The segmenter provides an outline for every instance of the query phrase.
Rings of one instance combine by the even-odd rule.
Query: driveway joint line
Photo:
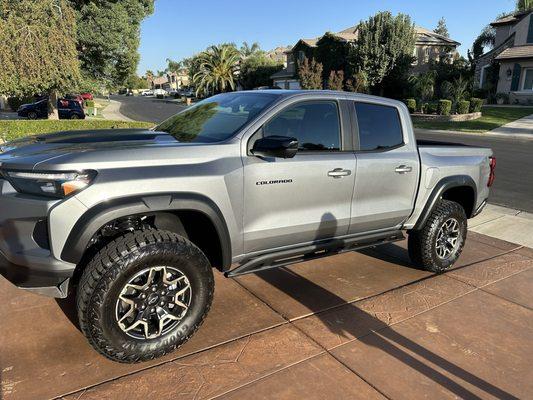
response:
[[[483,292],[493,296],[499,299],[504,301],[526,309],[533,312],[533,308],[527,306],[514,301],[492,292],[485,290],[486,286],[487,287],[491,285],[487,285],[478,289]],[[523,272],[525,271],[520,271]]]

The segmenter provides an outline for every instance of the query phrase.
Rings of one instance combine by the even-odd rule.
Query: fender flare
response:
[[[80,262],[93,236],[107,223],[116,219],[131,215],[167,211],[195,211],[200,212],[207,216],[214,225],[219,238],[222,252],[222,268],[227,269],[231,264],[232,253],[231,246],[231,240],[225,219],[217,205],[210,199],[202,195],[195,193],[182,192],[178,193],[171,192],[152,195],[141,195],[122,197],[99,203],[86,211],[77,221],[68,236],[61,253],[61,259],[76,264]]]
[[[464,186],[472,188],[474,193],[474,202],[473,213],[475,209],[475,204],[477,197],[477,188],[473,179],[467,175],[456,175],[454,176],[449,176],[442,179],[436,184],[429,197],[415,225],[411,230],[418,230],[422,229],[434,208],[444,192],[449,189],[457,187],[464,187]],[[470,218],[471,214],[466,216]]]

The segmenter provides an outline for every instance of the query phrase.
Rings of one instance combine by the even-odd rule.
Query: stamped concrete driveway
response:
[[[131,365],[113,363],[100,356],[89,347],[77,327],[70,303],[43,298],[17,290],[0,278],[0,365],[3,399],[199,399],[216,397],[234,399],[276,399],[465,398],[533,398],[533,250],[470,232],[467,244],[457,266],[445,274],[437,276],[415,269],[409,264],[405,242],[357,253],[353,252],[230,280],[217,275],[215,300],[210,315],[196,336],[178,351],[155,362]]]

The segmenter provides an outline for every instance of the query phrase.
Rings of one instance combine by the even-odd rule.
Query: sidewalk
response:
[[[480,215],[470,220],[468,224],[469,230],[499,239],[533,248],[533,214],[500,206],[488,204]]]
[[[107,120],[124,121],[134,121],[120,113],[120,109],[121,103],[115,100],[110,100],[110,102],[108,106],[102,110],[102,114],[103,118]]]

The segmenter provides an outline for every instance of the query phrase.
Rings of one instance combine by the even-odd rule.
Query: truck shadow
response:
[[[480,397],[444,374],[439,369],[471,385],[496,398],[516,399],[516,397],[471,373],[395,331],[391,326],[367,312],[357,307],[357,303],[348,303],[342,298],[291,270],[286,268],[260,272],[256,275],[269,284],[296,300],[314,313],[314,316],[319,318],[324,326],[332,333],[340,337],[353,338],[369,346],[377,348],[381,351],[453,393],[460,398],[479,399]],[[320,304],[336,304],[342,306],[343,315],[345,315],[346,307],[350,308],[351,315],[356,324],[339,324],[331,323],[330,315],[331,309],[320,311],[316,299],[318,295],[321,300]],[[401,265],[407,268],[416,268],[407,262],[392,257],[387,255],[383,256],[371,249],[362,251],[366,255]],[[397,252],[408,252],[398,246]],[[430,276],[419,281],[434,278]],[[324,215],[330,221],[330,215]],[[331,221],[327,224],[331,228]]]

